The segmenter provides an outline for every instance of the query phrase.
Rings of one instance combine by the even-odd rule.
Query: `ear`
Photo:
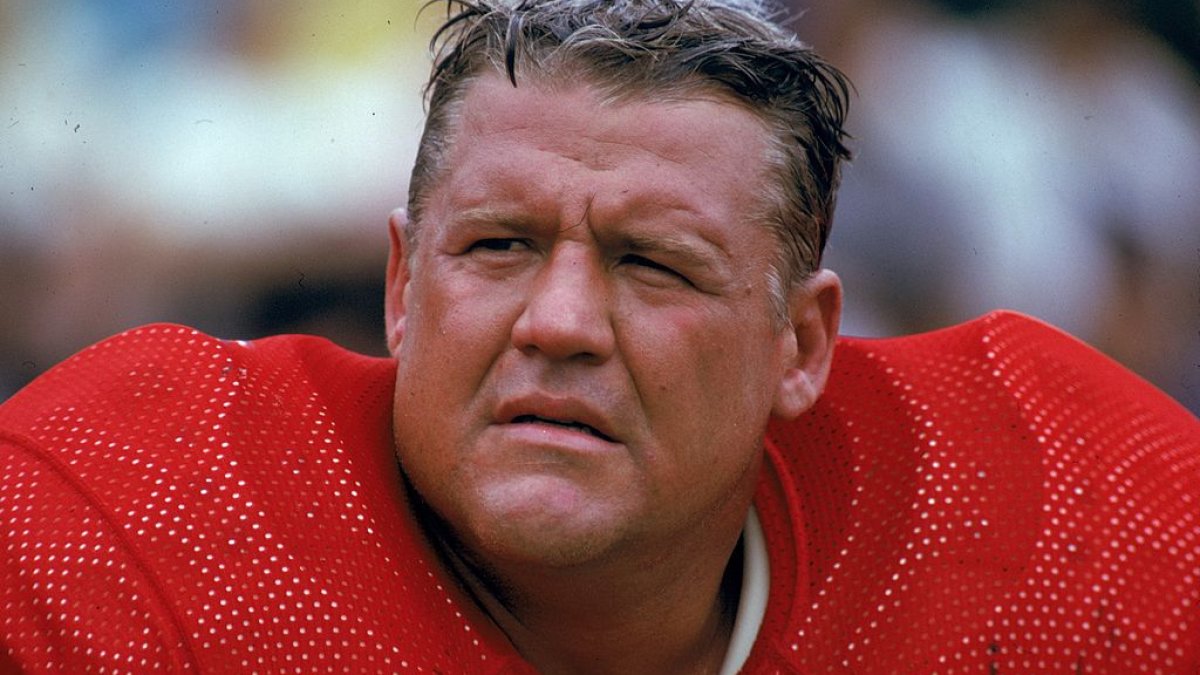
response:
[[[794,419],[813,405],[823,390],[829,375],[839,326],[842,304],[842,288],[840,280],[834,272],[821,268],[808,279],[791,289],[788,296],[790,326],[785,328],[780,336],[784,362],[784,368],[772,409],[773,416],[783,419]]]
[[[407,229],[409,224],[405,210],[401,208],[393,211],[390,216],[388,224],[389,238],[389,253],[386,274],[385,303],[385,317],[388,351],[395,355],[403,338],[407,308],[407,291],[411,277],[409,263],[410,250]]]

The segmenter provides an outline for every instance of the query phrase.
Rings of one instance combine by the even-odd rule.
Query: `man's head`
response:
[[[842,75],[767,17],[761,0],[525,0],[449,1],[449,18],[433,39],[438,61],[427,87],[428,115],[410,185],[408,215],[419,226],[427,194],[444,168],[445,150],[453,141],[460,105],[471,83],[483,74],[503,72],[515,87],[522,80],[555,83],[585,82],[596,88],[604,99],[661,101],[694,98],[719,98],[741,105],[761,119],[771,138],[770,162],[774,180],[764,182],[762,211],[753,215],[774,232],[781,245],[772,280],[777,312],[783,317],[783,290],[818,268],[831,226],[840,164],[849,154],[843,142],[848,84]]]
[[[394,423],[397,452],[410,481],[462,548],[497,568],[528,570],[595,565],[644,555],[643,564],[673,556],[723,566],[737,538],[757,480],[767,419],[795,417],[814,403],[829,371],[840,308],[840,286],[833,272],[815,269],[840,155],[841,81],[805,51],[740,9],[635,2],[579,5],[552,0],[543,6],[491,11],[471,6],[441,33],[458,37],[437,67],[429,121],[410,197],[412,221],[399,212],[393,219],[386,305],[389,345],[398,362]],[[576,44],[580,59],[547,45],[555,40]],[[641,36],[641,46],[610,38],[618,30]],[[496,31],[476,34],[479,22],[501,22]],[[646,59],[673,69],[627,65]],[[763,85],[764,72],[787,84]],[[785,155],[803,158],[801,165],[779,161]],[[784,130],[784,108],[797,128]]]

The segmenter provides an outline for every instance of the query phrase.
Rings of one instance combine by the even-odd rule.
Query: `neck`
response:
[[[438,538],[440,553],[476,601],[509,638],[519,653],[542,673],[718,673],[729,644],[741,583],[741,554],[735,551],[742,523],[719,538],[722,546],[714,546],[711,536],[700,550],[676,550],[631,556],[567,569],[519,562],[511,564],[483,564],[448,538]]]

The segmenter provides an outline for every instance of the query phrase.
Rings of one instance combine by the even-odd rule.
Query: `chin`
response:
[[[534,477],[485,487],[480,493],[473,516],[467,520],[470,532],[459,533],[470,537],[468,544],[477,553],[497,561],[560,567],[581,565],[598,560],[619,545],[627,530],[624,524],[630,522],[623,505],[594,495],[579,486],[559,478]]]

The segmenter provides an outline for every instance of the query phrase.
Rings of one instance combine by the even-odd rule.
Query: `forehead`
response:
[[[497,74],[488,73],[471,84],[458,108],[442,173],[453,189],[468,190],[482,180],[508,180],[518,188],[536,188],[528,183],[534,173],[541,187],[558,177],[588,172],[591,179],[607,183],[626,181],[621,190],[636,194],[646,188],[663,200],[673,195],[705,196],[706,201],[722,200],[740,209],[760,210],[765,193],[770,145],[767,127],[757,116],[727,98],[701,90],[664,100],[650,100],[650,94],[606,95],[603,89],[585,83],[523,79],[518,88]]]

